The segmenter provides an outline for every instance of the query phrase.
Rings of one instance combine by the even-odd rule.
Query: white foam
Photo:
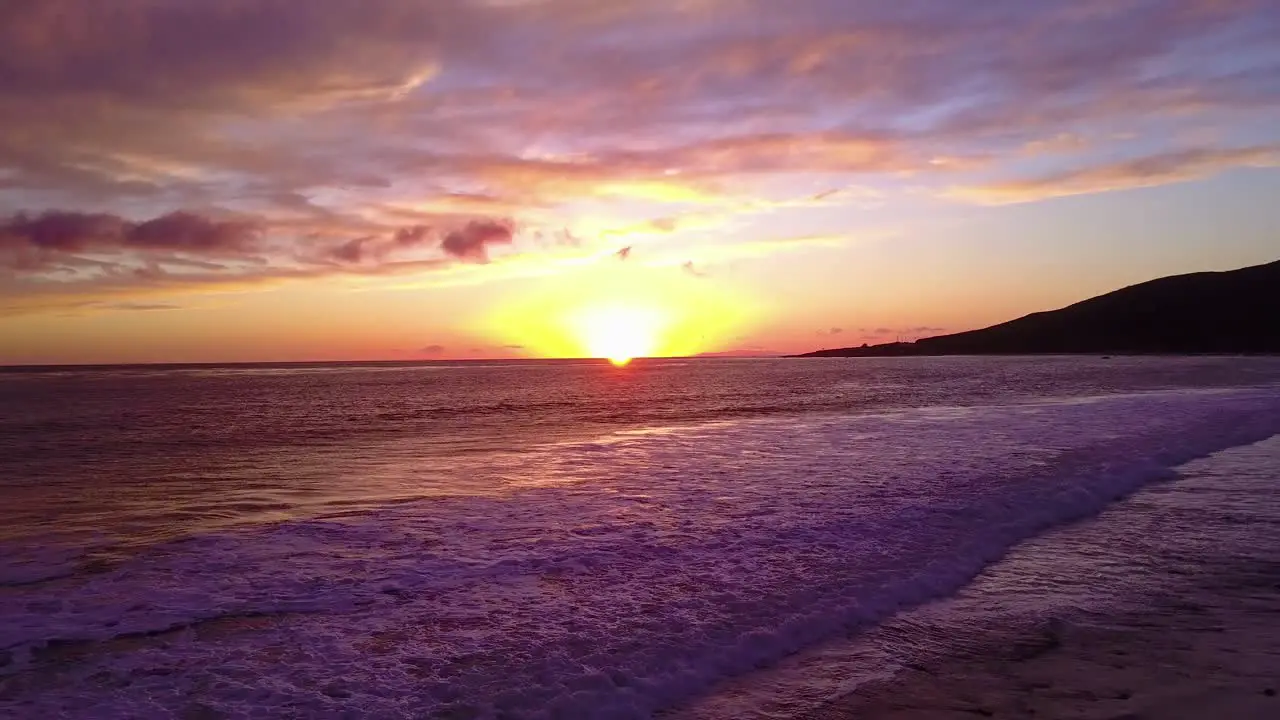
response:
[[[719,679],[757,667],[826,637],[874,622],[901,607],[954,591],[1015,543],[1053,525],[1089,514],[1190,459],[1280,432],[1280,394],[1273,389],[1156,393],[1010,406],[745,422],[614,436],[606,441],[560,445],[456,468],[508,480],[505,495],[431,500],[335,521],[296,522],[173,543],[102,574],[10,589],[0,597],[0,646],[17,658],[0,672],[24,671],[34,652],[56,640],[93,641],[189,626],[220,617],[278,615],[267,627],[211,639],[183,631],[123,652],[104,644],[67,672],[57,691],[19,695],[11,703],[25,713],[61,712],[80,717],[144,717],[201,703],[225,712],[286,708],[296,714],[420,717],[447,710],[479,717],[645,717],[702,691]]]

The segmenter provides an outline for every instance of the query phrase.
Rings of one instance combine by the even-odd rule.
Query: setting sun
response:
[[[492,309],[474,325],[482,330],[476,341],[495,343],[528,357],[563,358],[602,358],[621,366],[633,358],[685,356],[724,349],[739,333],[762,317],[755,303],[733,290],[707,278],[695,277],[677,267],[641,265],[614,261],[608,264],[585,266],[568,271],[555,283],[544,287],[536,294],[494,298]]]
[[[660,345],[662,333],[669,320],[664,313],[654,308],[622,305],[603,305],[586,308],[575,314],[571,321],[572,329],[589,355],[606,359],[617,366],[625,366],[631,359],[654,354]]]

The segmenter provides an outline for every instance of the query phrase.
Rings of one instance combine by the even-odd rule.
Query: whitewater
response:
[[[455,489],[202,529],[134,545],[106,561],[87,562],[87,536],[39,542],[40,532],[10,533],[0,565],[0,709],[20,716],[161,717],[204,712],[209,716],[557,718],[648,718],[820,642],[870,628],[894,613],[955,592],[1021,541],[1092,514],[1144,486],[1170,479],[1181,463],[1280,434],[1280,387],[1267,364],[1242,385],[1123,387],[1031,382],[1026,391],[964,403],[961,391],[941,402],[731,414],[682,422],[623,423],[603,431],[544,432],[524,444],[501,443],[479,453],[425,454],[416,438],[378,436],[376,446],[400,471],[416,462],[448,467]],[[365,458],[370,474],[393,472]]]

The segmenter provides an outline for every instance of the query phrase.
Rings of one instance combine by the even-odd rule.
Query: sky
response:
[[[1280,3],[1273,0],[612,0],[7,0],[0,4],[0,364],[417,359],[783,353],[921,337],[980,327],[1168,274],[1239,267],[1280,259]]]

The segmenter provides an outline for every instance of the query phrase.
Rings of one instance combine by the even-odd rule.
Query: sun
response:
[[[481,317],[458,319],[477,340],[495,347],[515,348],[522,355],[533,358],[595,358],[622,366],[634,358],[691,356],[723,348],[759,322],[763,312],[758,301],[710,278],[695,277],[674,267],[619,262],[610,255],[611,263],[570,266],[544,276],[539,275],[485,299],[490,305]]]
[[[620,304],[606,305],[589,306],[576,313],[572,321],[573,331],[589,356],[603,358],[619,367],[625,366],[634,358],[653,355],[659,346],[667,319],[664,313],[652,307]]]

